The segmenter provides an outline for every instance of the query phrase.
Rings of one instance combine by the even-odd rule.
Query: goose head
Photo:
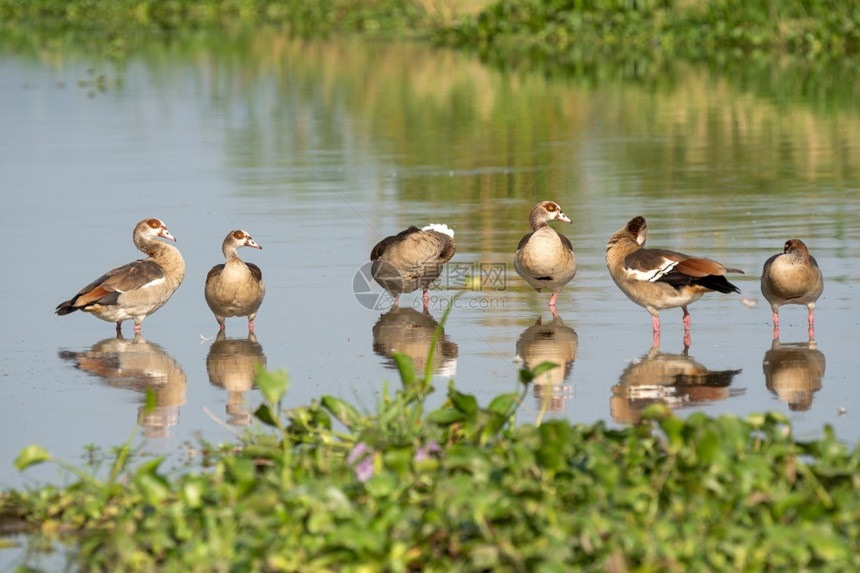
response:
[[[530,226],[535,230],[544,225],[549,221],[556,220],[571,224],[571,221],[563,212],[560,206],[556,203],[552,201],[545,201],[536,205],[532,210],[529,217]]]

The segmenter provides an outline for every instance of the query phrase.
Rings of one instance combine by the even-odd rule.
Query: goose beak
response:
[[[571,221],[563,212],[559,211],[555,218],[557,220],[567,223],[571,223]]]
[[[245,241],[245,246],[262,250],[262,247],[258,244],[251,238],[250,237]]]
[[[167,229],[168,228],[162,228],[158,236],[171,241],[176,242],[176,240]]]

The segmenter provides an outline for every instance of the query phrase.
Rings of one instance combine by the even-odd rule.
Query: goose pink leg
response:
[[[555,308],[557,299],[557,294],[559,293],[553,293],[550,299],[549,303],[549,307],[551,308]]]
[[[429,294],[428,290],[425,289],[423,292],[423,306],[426,311],[429,307]]]
[[[660,323],[659,316],[652,316],[652,324],[653,330],[656,334],[660,332]]]

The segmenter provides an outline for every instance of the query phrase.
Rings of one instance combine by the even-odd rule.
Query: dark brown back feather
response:
[[[421,229],[415,226],[410,226],[410,227],[396,235],[386,237],[374,246],[370,254],[370,260],[373,261],[379,258],[387,248],[394,244],[402,241],[410,235],[417,232],[421,232]]]
[[[256,265],[252,263],[245,263],[247,267],[256,281],[262,280],[262,272],[260,268]]]

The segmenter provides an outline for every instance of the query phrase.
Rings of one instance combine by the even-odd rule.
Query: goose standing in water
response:
[[[681,307],[683,311],[683,321],[685,329],[685,344],[689,345],[690,316],[686,306],[701,298],[706,292],[715,291],[723,293],[740,292],[738,288],[727,280],[724,275],[729,272],[743,274],[742,270],[727,268],[720,263],[710,259],[690,256],[669,250],[644,248],[647,232],[647,224],[644,217],[638,216],[629,221],[611,237],[607,245],[606,261],[611,277],[624,294],[635,303],[645,308],[651,315],[655,337],[659,335],[660,329],[659,310]]]
[[[773,312],[774,338],[778,338],[779,317],[778,313],[780,306],[788,304],[806,305],[808,310],[809,337],[814,338],[814,307],[824,288],[823,276],[815,258],[811,256],[805,243],[798,239],[789,239],[784,246],[784,253],[772,256],[764,264],[761,280],[761,292],[770,304]]]
[[[233,230],[225,238],[222,244],[222,249],[226,262],[214,266],[207,275],[204,292],[206,301],[220,326],[221,331],[225,330],[226,317],[248,316],[248,330],[254,333],[254,320],[265,295],[265,289],[260,268],[255,264],[243,262],[236,251],[245,246],[257,249],[262,249],[245,230]]]
[[[423,304],[426,309],[429,305],[428,286],[441,274],[444,263],[451,259],[456,250],[454,231],[443,224],[430,224],[420,229],[412,226],[396,235],[386,237],[373,247],[370,256],[372,262],[371,273],[375,281],[394,297],[394,306],[399,303],[399,294],[412,292],[419,289],[423,290]]]
[[[554,311],[558,293],[576,274],[576,262],[571,243],[565,236],[558,233],[548,225],[548,221],[556,220],[568,223],[572,222],[562,211],[559,205],[552,201],[546,201],[536,205],[530,212],[529,221],[532,232],[522,237],[517,248],[514,261],[515,270],[528,284],[538,292],[546,289],[553,292],[548,305]]]
[[[59,304],[54,311],[61,316],[79,310],[89,313],[103,320],[116,323],[116,331],[121,333],[121,323],[126,320],[135,320],[134,332],[139,334],[142,321],[165,304],[183,281],[185,270],[185,262],[178,249],[157,239],[162,238],[175,241],[164,223],[155,217],[138,222],[133,231],[133,241],[138,250],[148,255],[146,259],[137,260],[109,271],[85,287],[72,298]]]

